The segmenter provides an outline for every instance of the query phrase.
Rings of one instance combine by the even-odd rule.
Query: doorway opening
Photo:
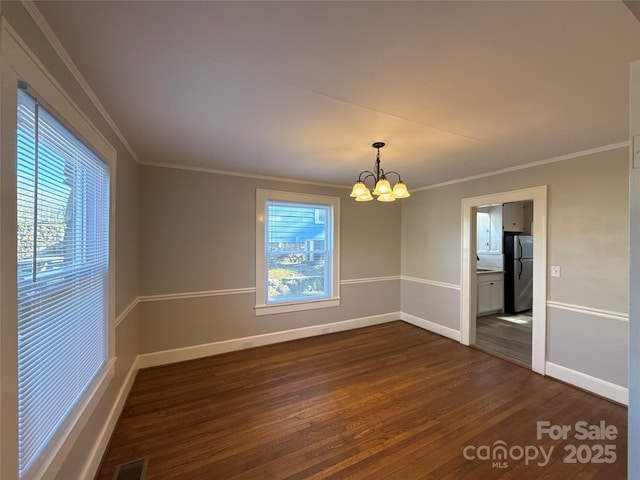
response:
[[[476,239],[475,246],[477,282],[476,338],[475,347],[531,369],[532,351],[532,305],[533,283],[533,200],[485,205],[475,208],[476,228]]]
[[[509,346],[507,333],[519,331],[512,339],[516,347],[517,336],[526,340],[528,326],[530,333],[530,356],[524,364],[530,366],[533,371],[544,375],[546,352],[546,284],[547,186],[542,186],[528,189],[499,193],[464,199],[462,203],[461,302],[461,343],[465,345],[477,345],[483,349],[483,342],[495,340],[497,336],[504,336],[497,344],[488,345],[494,349]],[[478,216],[477,212],[486,212],[488,207],[515,203],[532,202],[532,216],[530,228],[535,232],[530,239],[533,258],[528,266],[532,271],[531,307],[526,309],[526,302],[513,304],[513,299],[496,301],[494,297],[504,290],[502,285],[483,281],[493,275],[495,281],[504,280],[507,267],[502,250],[505,240],[504,231],[509,231],[509,225],[503,230],[502,220],[499,229],[494,225],[494,242],[491,244],[491,230],[488,235],[488,252],[478,250],[478,242],[487,244],[485,238],[478,238],[477,220],[486,221],[485,215]],[[493,336],[486,337],[486,326],[492,318],[483,318],[480,322],[476,321],[478,314],[488,313],[497,314],[506,308],[513,316],[504,316],[510,323],[504,321],[492,324],[503,328],[501,333],[494,329]],[[498,355],[510,358],[504,352],[496,351]],[[487,289],[491,289],[495,292],[493,296]],[[510,237],[505,241],[515,241]],[[516,268],[520,268],[520,264],[516,262]]]

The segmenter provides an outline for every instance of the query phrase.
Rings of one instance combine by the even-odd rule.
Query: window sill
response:
[[[265,305],[256,305],[255,310],[255,315],[258,316],[284,313],[316,309],[336,307],[340,306],[340,297],[336,297],[314,301],[309,301],[293,303],[284,303]]]

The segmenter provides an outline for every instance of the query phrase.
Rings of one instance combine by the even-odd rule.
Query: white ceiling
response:
[[[640,58],[640,24],[622,2],[475,2],[446,1],[442,2],[294,2],[80,1],[64,2],[44,1],[35,3],[142,163],[160,163],[350,185],[361,170],[373,168],[375,153],[370,143],[383,140],[382,168],[399,171],[410,188],[421,187],[627,141],[629,62]]]

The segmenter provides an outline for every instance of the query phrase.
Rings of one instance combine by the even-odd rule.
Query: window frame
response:
[[[308,310],[340,306],[340,197],[278,191],[261,189],[256,189],[256,288],[255,315],[258,316]],[[266,254],[266,230],[267,201],[278,201],[296,204],[305,204],[331,207],[332,213],[332,222],[330,228],[332,236],[331,261],[331,294],[327,297],[303,300],[276,302],[267,302],[268,296]]]
[[[0,263],[0,281],[2,285],[0,296],[0,357],[0,379],[2,383],[2,408],[0,412],[0,478],[53,478],[62,465],[100,401],[115,374],[115,212],[116,184],[116,150],[94,125],[9,24],[2,21],[0,35],[1,58],[0,107],[1,142],[0,159],[0,192],[3,199],[13,199],[2,203],[0,210],[0,249],[2,253]],[[105,322],[107,359],[90,386],[78,400],[40,455],[37,463],[20,477],[18,473],[18,459],[17,342],[17,228],[16,177],[17,85],[22,79],[55,116],[106,163],[109,173],[109,244],[108,275],[106,299],[108,314]]]

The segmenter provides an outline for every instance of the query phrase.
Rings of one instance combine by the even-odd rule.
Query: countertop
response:
[[[476,272],[479,275],[485,274],[504,273],[504,270],[498,269],[492,270],[494,269],[477,269]]]

